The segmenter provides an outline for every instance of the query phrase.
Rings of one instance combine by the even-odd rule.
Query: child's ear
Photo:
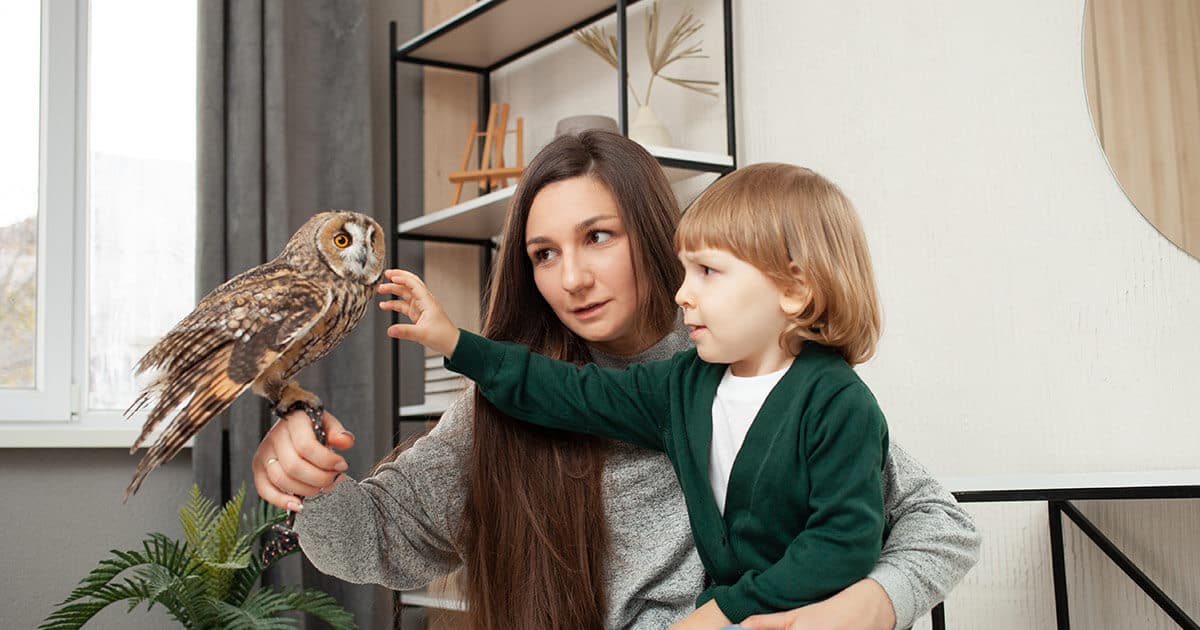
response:
[[[780,297],[780,306],[784,313],[791,317],[797,317],[807,308],[811,301],[811,289],[806,277],[798,265],[792,263],[788,266],[792,276],[792,282],[785,288]]]

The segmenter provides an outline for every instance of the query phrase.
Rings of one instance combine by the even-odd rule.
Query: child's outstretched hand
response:
[[[459,331],[418,276],[408,271],[389,269],[384,272],[387,281],[378,286],[379,294],[390,294],[396,298],[379,303],[381,310],[397,311],[413,322],[409,324],[393,324],[387,330],[388,336],[398,339],[415,341],[442,355],[449,357],[453,352],[459,338]]]

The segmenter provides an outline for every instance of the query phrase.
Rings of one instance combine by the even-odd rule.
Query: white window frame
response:
[[[89,147],[87,142],[89,0],[42,0],[40,140],[37,284],[37,322],[35,364],[35,389],[0,389],[0,448],[129,448],[139,434],[146,415],[144,411],[127,420],[118,412],[87,409],[88,358],[89,354],[86,316],[88,312],[88,235],[87,180]]]

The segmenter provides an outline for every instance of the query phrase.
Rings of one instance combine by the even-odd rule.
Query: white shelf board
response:
[[[658,159],[683,160],[721,167],[732,168],[734,160],[729,155],[688,150],[671,147],[664,147],[653,145],[644,145],[645,149]],[[667,176],[670,181],[675,182],[689,178],[704,171],[695,169],[671,167],[664,167]]]
[[[412,591],[405,591],[400,593],[400,600],[403,604],[422,607],[456,611],[466,611],[466,603],[461,599],[430,595],[423,589]]]
[[[398,234],[416,237],[445,237],[478,240],[490,240],[500,233],[507,210],[516,188],[514,185],[481,196],[401,223],[397,229]],[[723,168],[733,168],[733,159],[729,155],[647,145],[646,149],[655,157],[661,160],[680,160]],[[697,169],[673,167],[663,167],[672,184],[683,184],[708,171]],[[681,201],[685,206],[695,195],[691,191]]]
[[[437,403],[439,404],[425,404],[401,406],[398,414],[402,417],[414,417],[440,415],[446,411],[448,405]]]
[[[491,192],[476,198],[399,224],[397,233],[415,236],[435,236],[482,240],[489,239],[500,233],[507,208],[516,188],[515,185]]]
[[[1053,490],[1193,486],[1200,486],[1200,469],[1184,469],[1179,470],[1085,473],[1012,474],[946,478],[942,480],[944,486],[952,492],[1009,491],[1020,490]]]
[[[463,65],[478,68],[486,68],[528,47],[608,9],[615,7],[613,0],[576,0],[548,2],[544,0],[481,0],[440,24],[398,47],[403,54],[425,60]]]

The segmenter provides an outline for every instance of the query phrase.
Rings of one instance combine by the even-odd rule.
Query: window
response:
[[[19,0],[0,4],[0,51],[11,78],[9,94],[0,105],[0,134],[19,141],[5,148],[0,179],[0,298],[23,306],[0,315],[0,446],[129,446],[140,429],[141,420],[120,418],[142,383],[133,381],[132,368],[138,357],[194,305],[196,2],[149,0]],[[6,285],[5,269],[15,278]]]
[[[5,349],[0,357],[0,388],[30,390],[36,386],[35,378],[38,323],[37,315],[39,140],[40,81],[41,19],[39,4],[32,2],[8,2],[0,5],[0,58],[4,59],[5,74],[10,91],[3,103],[4,114],[0,119],[0,137],[6,138],[6,149],[0,152],[0,306],[0,346]]]

